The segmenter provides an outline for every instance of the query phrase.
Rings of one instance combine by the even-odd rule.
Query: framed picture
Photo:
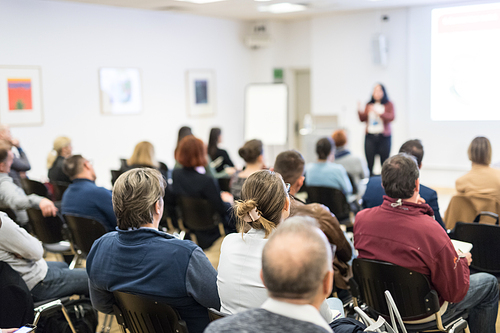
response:
[[[142,110],[142,96],[140,70],[136,68],[100,68],[99,72],[101,111],[104,114],[118,115],[127,114],[139,114]]]
[[[41,71],[39,67],[13,67],[0,67],[0,123],[12,126],[41,125],[43,122],[43,118],[41,94]]]
[[[187,82],[187,95],[188,115],[193,116],[209,116],[215,114],[215,76],[212,70],[191,70],[187,72],[186,80]]]

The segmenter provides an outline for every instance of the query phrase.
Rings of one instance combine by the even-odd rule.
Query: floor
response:
[[[455,189],[439,188],[435,190],[438,192],[439,203],[441,215],[443,216],[452,196],[455,194]],[[209,248],[205,250],[205,253],[212,264],[216,270],[218,265],[220,252],[220,248],[222,243],[223,237],[221,237]],[[120,333],[121,330],[113,315],[113,321],[111,327],[110,333]],[[104,319],[105,315],[99,312],[99,324],[97,332],[101,332],[102,326]],[[46,260],[58,260],[57,256],[47,253]],[[497,318],[496,331],[500,333],[500,309],[499,314]],[[86,265],[83,261],[82,266]]]

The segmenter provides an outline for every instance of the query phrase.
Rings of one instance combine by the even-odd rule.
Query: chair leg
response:
[[[108,333],[110,332],[113,320],[113,315],[107,314],[106,314],[104,318],[103,324],[101,329],[101,333]]]
[[[77,333],[73,325],[64,305],[61,304],[61,309],[63,313],[64,317],[65,315],[66,320],[68,323],[72,332],[73,333]]]
[[[76,252],[69,266],[69,269],[74,269],[77,264],[78,264],[79,258],[79,254],[80,253]]]

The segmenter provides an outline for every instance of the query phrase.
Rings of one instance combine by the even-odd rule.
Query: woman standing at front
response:
[[[358,112],[360,121],[367,123],[366,129],[365,146],[365,154],[371,177],[373,174],[374,160],[376,155],[379,155],[381,166],[390,155],[391,143],[391,129],[390,124],[394,119],[394,109],[393,105],[389,100],[385,88],[382,84],[377,84],[374,89],[371,100],[367,104],[364,111],[362,111],[360,103],[358,103]]]

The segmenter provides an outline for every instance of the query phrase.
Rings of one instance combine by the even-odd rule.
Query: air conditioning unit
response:
[[[251,33],[245,37],[244,42],[246,46],[252,49],[259,49],[267,47],[271,44],[272,40],[267,28],[267,24],[263,23],[257,23],[251,26]]]

